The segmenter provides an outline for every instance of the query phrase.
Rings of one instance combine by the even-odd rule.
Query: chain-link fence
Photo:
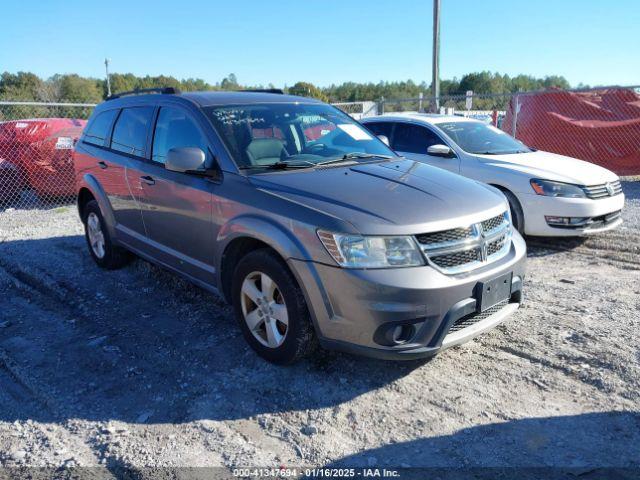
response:
[[[476,118],[493,124],[532,147],[597,163],[622,175],[640,175],[640,87],[608,87],[568,91],[556,90],[510,94],[477,94],[440,97],[438,112]],[[95,105],[88,104],[18,102],[0,102],[0,210],[11,208],[43,208],[73,202],[75,193],[72,149]],[[412,111],[419,112],[436,111],[434,97],[421,96],[415,98],[391,99],[363,102],[343,102],[334,104],[357,119],[383,113]]]
[[[470,117],[491,123],[531,147],[592,162],[603,166],[621,175],[640,175],[640,86],[622,87],[616,86],[586,89],[566,90],[553,89],[543,91],[502,94],[476,94],[449,96],[441,96],[438,103],[431,97],[424,96],[398,99],[379,99],[377,114],[399,112],[433,112]]]
[[[89,104],[19,102],[0,102],[0,210],[11,208],[45,208],[74,201],[75,191],[72,153],[74,145],[81,133],[95,105]]]

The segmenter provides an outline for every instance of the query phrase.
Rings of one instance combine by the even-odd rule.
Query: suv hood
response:
[[[508,207],[504,196],[496,189],[438,168],[408,160],[401,160],[345,167],[336,167],[264,174],[249,177],[252,184],[260,190],[349,223],[361,234],[414,234],[468,225],[504,212]]]
[[[565,156],[542,151],[529,152],[531,153],[500,155],[473,155],[487,165],[518,171],[527,174],[531,178],[538,178],[589,186],[617,180],[618,176],[605,168],[588,162]]]

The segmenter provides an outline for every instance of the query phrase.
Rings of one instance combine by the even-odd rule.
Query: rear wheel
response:
[[[104,219],[97,201],[92,200],[84,207],[83,220],[85,228],[85,236],[90,253],[95,262],[102,268],[109,269],[116,269],[125,265],[130,258],[129,253],[120,247],[114,245],[106,227]]]
[[[284,263],[275,253],[268,249],[260,249],[248,254],[239,261],[234,274],[232,288],[232,296],[236,317],[246,341],[261,356],[271,362],[278,364],[291,364],[312,352],[316,344],[316,340],[308,309],[303,294],[295,279]]]

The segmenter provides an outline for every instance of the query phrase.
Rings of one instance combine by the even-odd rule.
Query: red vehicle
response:
[[[0,199],[13,199],[18,197],[24,188],[31,188],[41,198],[72,196],[75,192],[72,155],[73,147],[86,124],[86,120],[61,118],[45,118],[8,121],[0,123]]]

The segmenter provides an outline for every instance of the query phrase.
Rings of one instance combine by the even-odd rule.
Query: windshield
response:
[[[390,156],[396,156],[388,147],[347,115],[333,107],[323,104],[282,103],[284,104],[271,104],[229,105],[204,109],[239,167],[243,169],[261,169],[273,167],[309,167],[324,163],[379,161]]]
[[[466,152],[476,154],[509,154],[530,152],[531,150],[522,143],[506,133],[491,125],[477,122],[468,122],[462,121],[458,122],[437,123],[437,127],[444,131],[448,136]]]

